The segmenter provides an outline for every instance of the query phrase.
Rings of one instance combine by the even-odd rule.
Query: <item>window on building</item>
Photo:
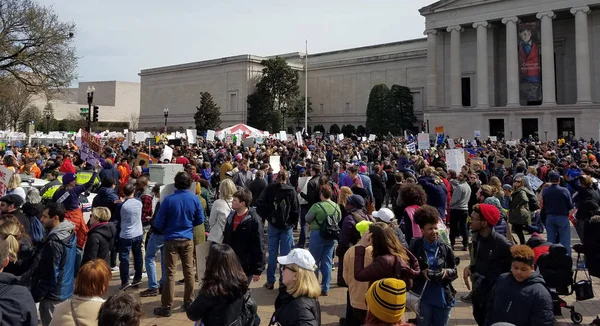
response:
[[[523,118],[525,119],[521,119],[522,123],[522,136],[525,138],[531,137],[535,138],[539,137],[539,133],[538,120],[537,118]]]
[[[489,135],[492,136],[496,136],[499,140],[505,137],[504,124],[504,119],[489,119],[489,128],[490,132]]]
[[[345,105],[345,113],[350,113],[350,104],[348,101]]]
[[[237,94],[233,93],[234,94],[230,94],[229,109],[229,111],[234,112],[238,111],[237,110]]]
[[[462,106],[465,107],[470,107],[471,105],[471,78],[469,77],[462,77],[461,81],[462,91]]]
[[[320,112],[324,112],[324,104],[321,103],[319,107],[320,111]]]
[[[562,137],[565,139],[570,139],[574,137],[575,137],[575,119],[573,118],[557,118],[557,129],[558,137]]]

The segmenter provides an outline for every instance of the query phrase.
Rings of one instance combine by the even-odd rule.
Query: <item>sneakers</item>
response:
[[[320,296],[324,296],[326,297],[330,294],[327,292],[322,291],[320,295]]]
[[[140,278],[139,280],[133,280],[130,286],[133,287],[139,287],[139,284],[140,286],[142,282]]]
[[[472,303],[472,295],[470,292],[469,294],[465,296],[461,296],[460,299],[463,302],[468,303]]]
[[[274,288],[274,284],[272,283],[266,282],[264,285],[264,287],[268,289],[269,290],[273,290]]]
[[[141,279],[146,279],[147,277],[147,273],[142,273]],[[132,279],[134,278],[134,274],[132,274],[130,273],[129,279],[133,280]]]
[[[141,292],[140,293],[140,297],[154,297],[159,295],[159,290],[157,289],[148,289]]]
[[[131,288],[131,283],[125,283],[127,284],[122,284],[119,288],[119,290],[123,291],[129,288],[130,286]]]
[[[168,317],[172,316],[172,312],[170,307],[158,307],[153,310],[154,315],[156,315],[162,317]]]
[[[119,266],[115,266],[111,268],[111,271],[114,275],[114,273],[119,273],[120,271],[120,270]]]
[[[176,283],[179,285],[184,285],[185,283],[185,279],[180,279],[182,280],[178,280]]]

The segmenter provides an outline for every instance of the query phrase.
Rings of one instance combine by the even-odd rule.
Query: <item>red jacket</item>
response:
[[[65,158],[59,169],[60,172],[65,173],[76,173],[76,169],[71,160],[72,159],[66,158]]]

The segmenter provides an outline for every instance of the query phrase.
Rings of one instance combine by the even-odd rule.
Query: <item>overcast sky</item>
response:
[[[424,19],[417,10],[435,0],[313,0],[295,1],[269,0],[89,0],[37,0],[43,5],[52,5],[62,21],[73,21],[78,26],[75,39],[79,60],[78,73],[81,81],[111,80],[130,81],[139,81],[138,73],[143,69],[243,54],[251,54],[265,56],[293,52],[304,52],[304,40],[308,40],[309,54],[423,37]]]

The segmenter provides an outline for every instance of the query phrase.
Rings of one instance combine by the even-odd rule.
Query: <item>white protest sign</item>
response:
[[[298,131],[298,133],[297,131],[295,135],[298,145],[299,146],[303,146],[303,140],[302,135],[300,131]]]
[[[529,184],[534,191],[536,191],[543,185],[543,181],[534,175],[530,174],[528,174],[524,177],[528,179]]]
[[[481,137],[481,131],[479,130],[474,130],[474,137]]]
[[[269,161],[269,163],[273,171],[273,173],[277,173],[279,172],[281,163],[280,162],[280,156],[270,156]]]
[[[450,149],[454,149],[455,148],[455,144],[453,139],[449,138],[448,139],[448,144]]]
[[[280,140],[285,141],[287,141],[287,136],[286,131],[280,131],[279,135],[280,139]]]
[[[299,177],[298,180],[298,187],[301,191],[300,192],[306,194],[307,194],[307,184],[311,177]],[[301,197],[299,192],[298,197],[299,199],[299,204],[308,204],[308,202]]]
[[[430,149],[430,141],[429,134],[427,133],[419,133],[418,136],[418,149],[421,150],[426,150]]]
[[[471,146],[476,147],[477,147],[477,141],[476,140],[472,140],[471,142]]]
[[[207,130],[206,139],[208,141],[214,141],[215,139],[215,131],[213,130]]]
[[[458,172],[460,172],[462,168],[466,163],[465,161],[464,150],[462,149],[451,149],[449,150],[445,150],[446,164],[448,168]]]
[[[240,146],[241,144],[241,135],[237,135],[239,136],[236,136],[236,146]]]
[[[7,186],[13,174],[13,172],[5,166],[1,165],[0,166],[0,197],[4,196],[5,195],[7,190]]]
[[[406,146],[408,151],[412,153],[415,153],[416,151],[416,145],[413,141],[413,143],[406,144],[408,145]]]
[[[364,136],[360,139],[364,142],[365,141],[367,141],[367,137],[364,137]]]
[[[506,141],[506,144],[510,146],[516,146],[516,141],[512,140],[513,141]]]
[[[497,141],[497,136],[491,136],[489,137],[490,141],[495,142]]]
[[[368,140],[371,141],[375,141],[376,139],[376,135],[374,134],[370,134]]]
[[[342,141],[344,139],[344,135],[342,134],[338,134],[338,138],[337,136],[338,141]]]
[[[194,144],[196,143],[197,133],[196,129],[186,129],[186,135],[188,144]]]
[[[169,162],[172,160],[173,154],[173,150],[170,146],[166,145],[160,158],[160,162],[164,162],[164,160],[168,160]]]
[[[335,136],[334,135],[330,135],[329,138],[332,143],[335,139]]]

